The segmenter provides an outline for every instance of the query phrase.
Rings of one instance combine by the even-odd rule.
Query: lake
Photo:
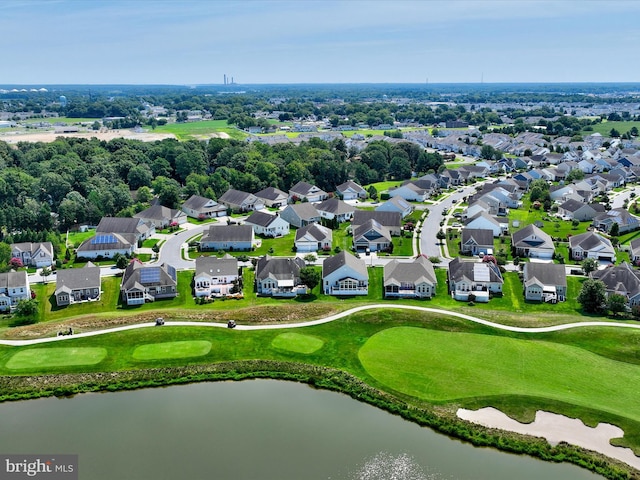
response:
[[[86,394],[67,399],[51,398],[0,404],[0,453],[78,454],[80,478],[86,480],[135,480],[139,479],[216,480],[254,479],[259,480],[482,480],[595,479],[600,477],[572,465],[547,463],[534,459],[471,446],[449,438],[341,394],[313,389],[303,384],[269,380],[254,380],[239,382],[216,382],[112,393]]]

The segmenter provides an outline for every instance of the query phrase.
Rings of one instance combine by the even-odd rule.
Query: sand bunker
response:
[[[488,407],[476,411],[461,409],[457,410],[457,416],[462,419],[491,428],[495,428],[538,437],[543,437],[552,445],[556,445],[560,442],[564,442],[597,452],[609,457],[614,458],[640,470],[640,460],[630,448],[616,447],[610,444],[611,438],[621,438],[624,434],[623,430],[613,425],[600,423],[594,428],[588,427],[580,419],[572,419],[564,416],[537,410],[534,422],[529,424],[524,424],[512,419],[502,412],[492,407]]]

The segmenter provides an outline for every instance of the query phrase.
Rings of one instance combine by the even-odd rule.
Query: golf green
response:
[[[640,366],[608,359],[577,347],[542,341],[514,339],[497,335],[446,332],[409,327],[398,327],[381,331],[370,338],[359,351],[359,359],[369,374],[386,386],[403,393],[436,402],[444,402],[458,399],[508,395],[541,397],[606,411],[640,421],[640,409],[631,407],[638,403],[637,394],[640,389]]]
[[[324,345],[324,341],[316,337],[295,333],[283,333],[274,338],[271,344],[273,348],[304,354],[310,354],[320,349]]]
[[[151,360],[172,359],[193,357],[204,356],[210,352],[212,345],[210,341],[177,341],[164,343],[146,344],[138,346],[134,351],[132,355],[135,360]]]
[[[34,369],[65,366],[94,365],[98,363],[106,357],[108,351],[104,348],[98,347],[85,347],[81,348],[62,347],[58,348],[40,348],[24,350],[13,355],[6,364],[6,368],[13,370],[22,369]]]

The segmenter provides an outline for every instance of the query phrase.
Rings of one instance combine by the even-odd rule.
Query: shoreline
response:
[[[595,427],[586,426],[580,419],[573,419],[566,416],[538,410],[536,413],[534,422],[528,424],[519,422],[509,417],[501,411],[491,407],[486,407],[475,411],[459,408],[456,413],[459,418],[485,427],[504,430],[529,436],[545,438],[551,446],[555,446],[562,442],[597,452],[603,455],[619,460],[640,471],[640,457],[636,456],[630,448],[611,445],[609,440],[624,437],[624,431],[617,426],[605,423],[600,423]]]

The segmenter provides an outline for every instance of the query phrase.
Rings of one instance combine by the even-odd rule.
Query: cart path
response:
[[[527,333],[542,333],[560,331],[574,328],[597,327],[608,327],[640,329],[640,324],[595,321],[570,323],[544,327],[520,327],[504,325],[461,313],[432,308],[407,305],[373,304],[353,308],[336,314],[312,321],[297,323],[261,325],[237,325],[234,330],[258,330],[299,328],[327,323],[340,319],[359,312],[375,309],[392,309],[411,310],[449,316],[466,320],[498,329],[514,332]],[[124,331],[150,327],[159,328],[164,328],[171,326],[210,327],[227,328],[227,323],[171,321],[166,321],[164,327],[156,327],[155,322],[151,322],[81,333],[68,336],[59,336],[28,340],[0,340],[0,345],[17,346],[24,346],[55,342],[80,338],[107,334]]]

